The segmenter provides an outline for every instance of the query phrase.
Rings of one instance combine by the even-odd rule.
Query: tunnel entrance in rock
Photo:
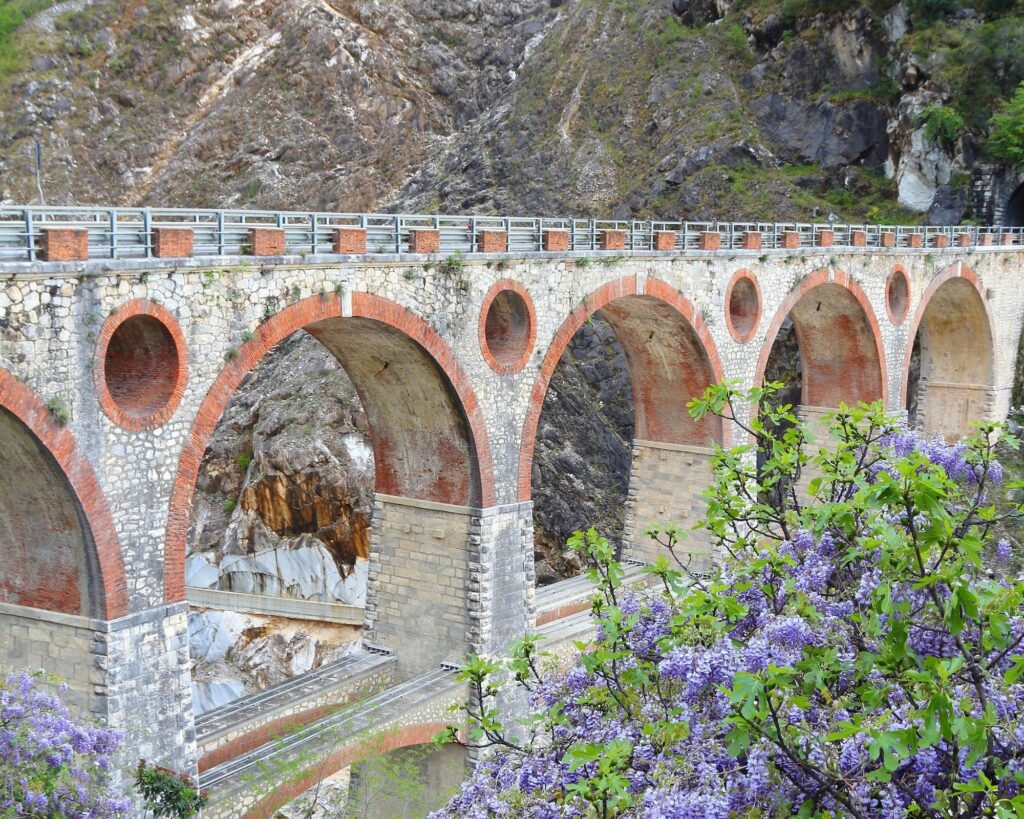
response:
[[[1007,226],[1024,226],[1024,184],[1021,184],[1013,193],[1007,203],[1004,215],[1003,223]]]
[[[952,271],[938,279],[923,299],[924,309],[919,318],[905,374],[908,422],[930,434],[954,440],[970,432],[971,424],[988,416],[993,368],[993,351],[991,329],[985,304],[971,276],[957,275]]]
[[[74,615],[103,616],[103,594],[92,535],[83,510],[68,479],[48,449],[17,416],[0,405],[0,567],[0,602]]]

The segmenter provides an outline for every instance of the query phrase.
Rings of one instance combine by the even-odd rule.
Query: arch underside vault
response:
[[[859,402],[871,402],[883,398],[883,382],[878,340],[861,304],[848,289],[839,285],[828,283],[813,288],[801,297],[790,312],[801,356],[803,380],[801,403],[807,407],[835,408],[841,403],[853,405]]]
[[[917,387],[917,423],[925,432],[953,439],[968,433],[972,423],[990,417],[992,410],[993,340],[987,311],[975,284],[969,278],[951,277],[941,282],[926,301],[917,326],[917,336],[920,353],[920,380]]]
[[[621,346],[629,372],[634,414],[632,453],[624,518],[623,553],[630,558],[652,560],[658,548],[644,533],[648,525],[674,522],[691,526],[703,515],[702,493],[710,481],[711,445],[722,442],[722,425],[717,416],[695,421],[687,408],[688,402],[721,378],[721,369],[716,351],[699,315],[677,290],[655,280],[648,280],[643,294],[637,294],[633,279],[625,279],[592,293],[558,331],[546,357],[532,400],[542,403],[550,375],[572,337],[591,315],[598,314],[606,321]],[[527,421],[522,448],[520,476],[530,475],[536,426]],[[687,546],[703,560],[708,556],[707,544],[696,539]]]
[[[334,318],[309,325],[306,329],[337,358],[353,382],[365,409],[377,467],[376,489],[379,493],[466,506],[481,505],[480,477],[474,443],[466,420],[446,376],[421,346],[390,326],[368,318]]]

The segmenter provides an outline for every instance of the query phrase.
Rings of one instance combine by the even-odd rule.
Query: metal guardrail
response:
[[[333,252],[333,233],[336,228],[357,227],[367,230],[367,254],[409,253],[410,232],[419,229],[439,230],[441,254],[476,252],[480,230],[506,231],[509,253],[542,251],[544,230],[568,230],[570,251],[599,251],[604,231],[619,230],[625,234],[624,252],[654,250],[656,232],[674,233],[674,251],[700,250],[702,233],[719,233],[721,250],[743,250],[747,233],[760,233],[762,249],[783,249],[785,233],[797,233],[800,247],[819,247],[819,234],[831,230],[833,247],[887,248],[883,236],[893,234],[891,247],[935,247],[935,237],[946,236],[952,247],[965,234],[969,246],[1011,247],[1024,245],[1024,227],[947,227],[788,223],[780,222],[690,222],[518,217],[461,216],[192,209],[69,207],[0,207],[0,261],[36,261],[43,231],[53,228],[86,229],[90,259],[136,259],[153,257],[153,230],[160,228],[189,228],[194,232],[194,256],[242,255],[247,252],[251,228],[281,228],[285,235],[286,254],[317,254]],[[854,245],[853,235],[863,233],[863,245]]]

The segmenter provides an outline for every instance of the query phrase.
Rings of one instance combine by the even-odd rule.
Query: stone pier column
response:
[[[529,622],[533,584],[531,503],[482,509],[376,494],[374,505],[364,639],[394,649],[398,662],[398,675],[405,678],[436,669],[442,661],[458,662],[470,652],[502,654],[510,641],[524,634]]]
[[[712,481],[711,460],[714,452],[710,447],[639,440],[633,440],[632,463],[626,506],[623,549],[623,558],[652,563],[661,548],[643,533],[652,524],[674,523],[689,531],[704,517],[706,503],[702,494]],[[676,554],[683,560],[685,555],[692,556],[691,569],[706,569],[713,561],[710,539],[704,532],[688,531]]]
[[[114,772],[123,787],[128,787],[132,769],[140,757],[193,774],[198,770],[192,703],[186,603],[161,606],[109,621],[0,603],[0,641],[5,647],[4,662],[11,668],[44,668],[55,673],[69,686],[62,698],[72,711],[125,733]]]
[[[1000,388],[987,385],[936,381],[922,378],[918,387],[917,426],[927,434],[940,435],[950,441],[970,433],[972,423],[980,420],[1005,417],[1008,410],[1011,387]]]

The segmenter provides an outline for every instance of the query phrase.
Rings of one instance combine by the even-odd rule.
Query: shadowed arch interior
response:
[[[721,420],[710,414],[697,423],[687,410],[687,403],[716,380],[707,352],[690,323],[675,307],[653,296],[632,296],[613,301],[601,309],[600,313],[612,328],[622,347],[628,363],[632,385],[635,420],[634,436],[639,439],[668,443],[706,446],[713,442],[721,442]]]
[[[0,601],[62,613],[103,617],[103,591],[97,580],[100,576],[92,535],[85,514],[67,477],[50,452],[28,427],[12,413],[0,406],[0,566]]]
[[[801,354],[803,377],[802,403],[807,406],[836,407],[842,402],[852,405],[860,401],[869,402],[883,398],[883,376],[875,332],[860,302],[848,289],[837,284],[825,283],[812,288],[799,299],[790,311]]]
[[[368,318],[328,319],[305,328],[336,357],[353,382],[367,414],[377,471],[376,486],[377,492],[451,504],[477,506],[481,504],[480,479],[472,436],[447,377],[423,348],[401,332],[381,322]]]

